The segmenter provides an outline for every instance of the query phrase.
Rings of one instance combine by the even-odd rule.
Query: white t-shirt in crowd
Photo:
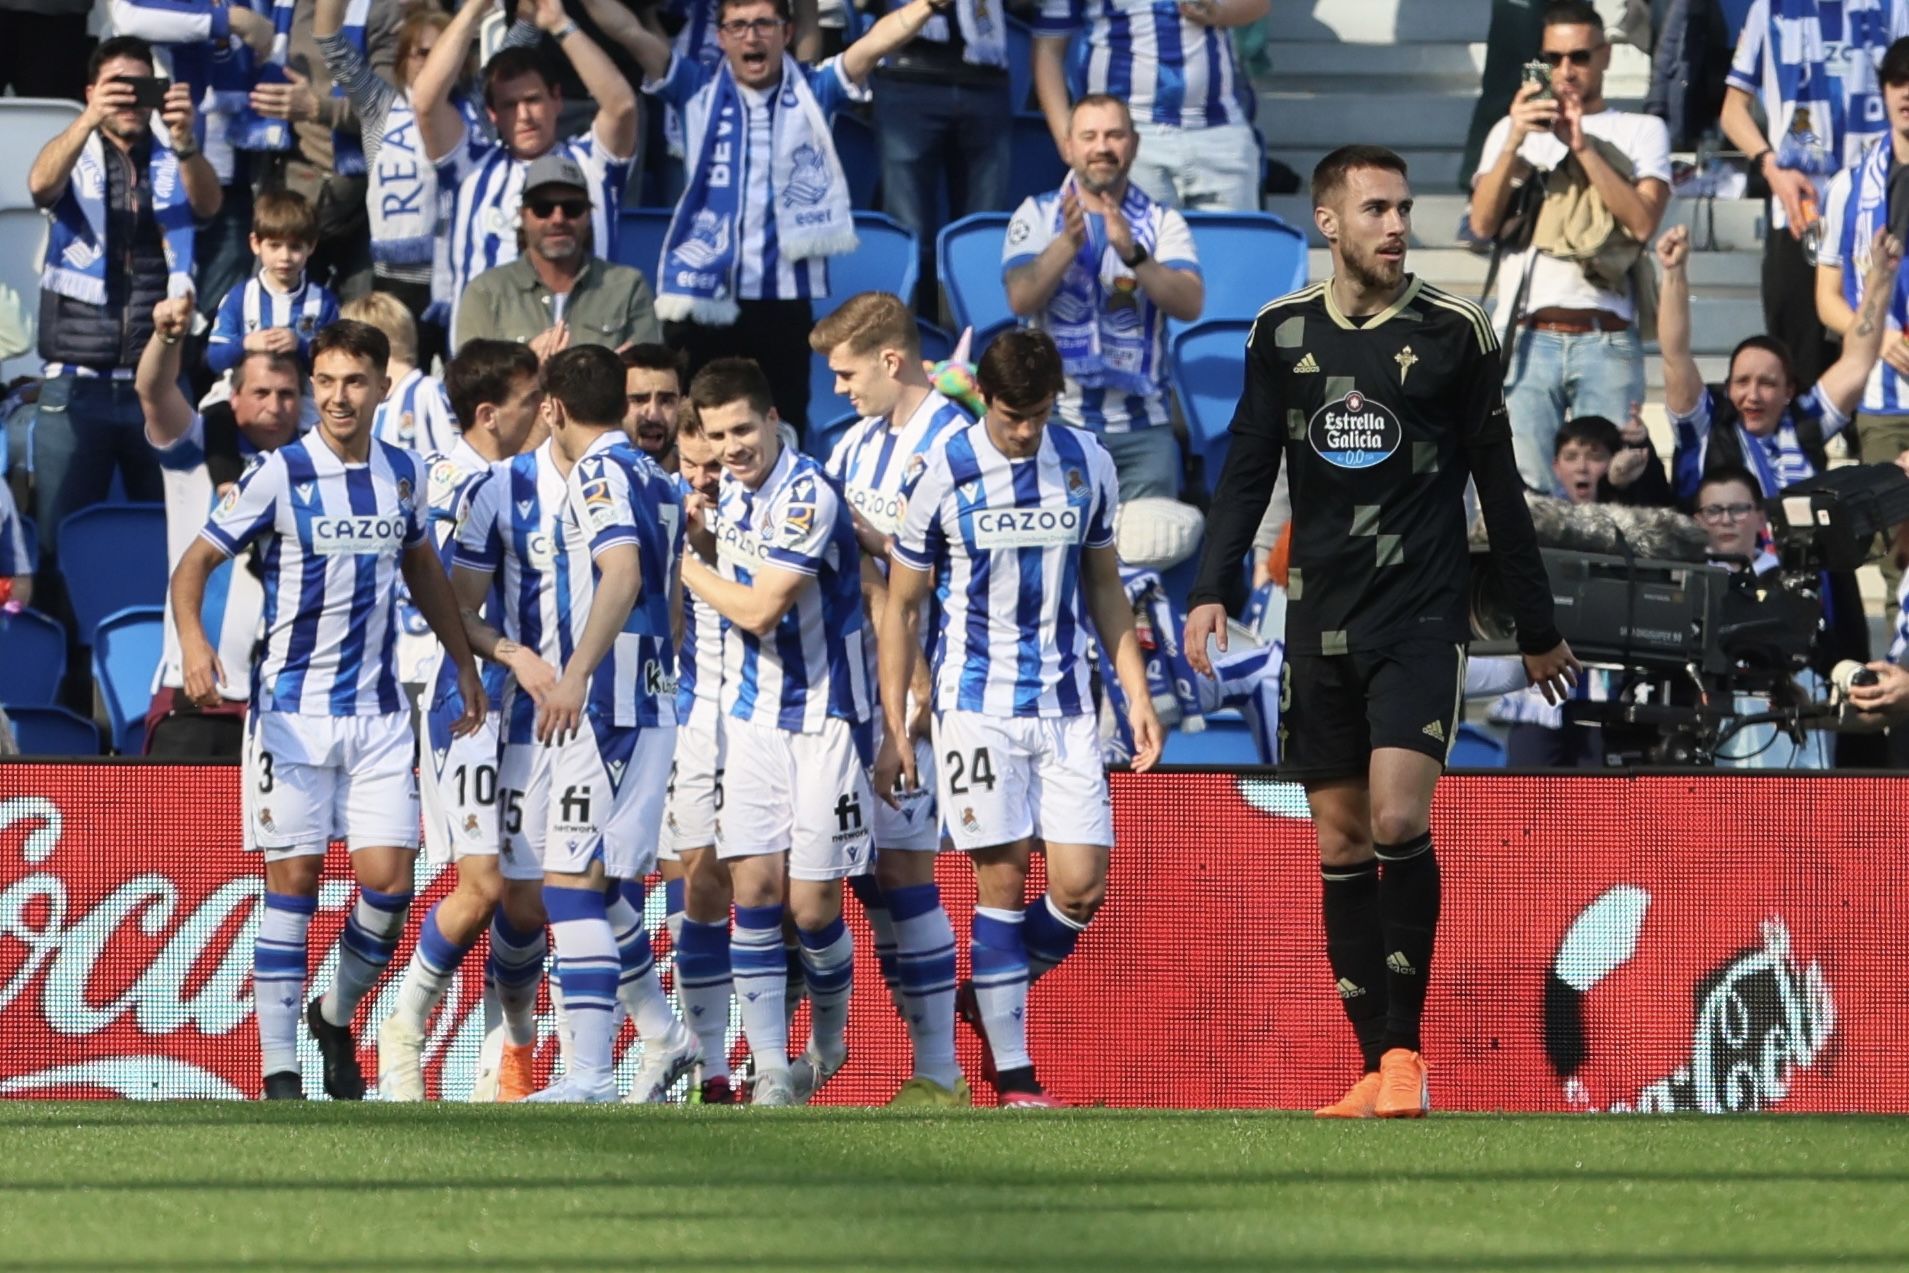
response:
[[[1653,178],[1670,183],[1669,135],[1663,121],[1653,116],[1609,109],[1582,117],[1586,134],[1611,143],[1631,160],[1635,180]],[[1523,310],[1526,314],[1542,308],[1601,309],[1630,320],[1636,316],[1630,295],[1604,291],[1589,283],[1576,263],[1540,255],[1532,267]],[[1539,170],[1550,172],[1566,159],[1568,148],[1551,133],[1533,133],[1519,146],[1518,155]],[[1516,295],[1531,250],[1504,256],[1497,279],[1494,306],[1500,308]],[[1511,125],[1508,116],[1496,122],[1483,147],[1478,172],[1482,174],[1495,166],[1506,145]],[[1495,311],[1494,319],[1501,327],[1509,315]]]
[[[213,643],[225,675],[219,691],[226,700],[242,700],[248,696],[253,655],[261,633],[263,586],[245,558],[221,561],[207,581],[201,616],[205,631]],[[147,435],[161,470],[166,509],[168,571],[175,569],[219,502],[206,463],[204,418],[196,414],[185,434],[164,447]],[[183,688],[182,658],[169,589],[165,601],[163,658],[155,673],[153,691]],[[249,457],[253,451],[241,434],[241,453]]]

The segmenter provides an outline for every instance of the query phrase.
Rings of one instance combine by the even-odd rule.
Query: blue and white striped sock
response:
[[[422,924],[416,948],[401,980],[393,1015],[422,1033],[430,1015],[444,994],[452,976],[468,953],[471,944],[457,945],[447,939],[437,924],[440,902],[433,905]]]
[[[405,917],[413,896],[410,891],[388,894],[361,887],[341,938],[337,968],[333,983],[324,997],[321,1010],[326,1021],[337,1026],[348,1026],[359,1002],[367,994],[390,961],[401,936]]]
[[[567,1078],[586,1087],[609,1081],[612,1068],[612,1013],[616,1003],[620,963],[601,890],[545,885],[542,892],[556,953],[556,975],[561,988],[571,1036],[570,1067]]]
[[[898,939],[890,904],[874,874],[849,877],[849,885],[862,906],[873,937],[874,948],[883,980],[898,1014],[906,1023],[908,1013],[898,974]]]
[[[1028,908],[1025,914],[1024,937],[1031,983],[1061,963],[1072,953],[1085,926],[1068,917],[1053,901],[1051,895],[1044,894],[1040,902]]]
[[[787,982],[787,964],[782,943],[782,905],[751,907],[735,906],[736,925],[730,940],[734,988],[739,1002],[742,1029],[759,1074],[787,1070],[788,1029],[784,1006]]]
[[[686,882],[683,877],[664,880],[665,902],[665,927],[673,949],[680,943],[682,926],[685,919],[685,904]]]
[[[676,1018],[663,991],[656,970],[651,941],[643,916],[645,897],[640,881],[612,881],[606,892],[606,914],[613,933],[621,967],[617,994],[636,1028],[639,1039],[657,1039],[669,1031]]]
[[[972,927],[971,964],[977,1000],[997,1070],[1020,1069],[1032,1065],[1026,1046],[1025,1017],[1029,979],[1029,962],[1024,936],[1023,911],[976,907]]]
[[[317,908],[317,898],[266,892],[254,946],[254,993],[261,1054],[261,1073],[265,1075],[286,1071],[299,1072],[298,1031],[308,964],[308,930]]]
[[[543,974],[548,945],[544,929],[540,927],[528,933],[514,929],[501,908],[494,914],[490,930],[490,948],[486,966],[487,983],[496,989],[505,1027],[505,1038],[511,1046],[521,1046],[535,1042],[535,1011],[538,986]]]
[[[728,922],[705,923],[685,918],[676,955],[675,976],[685,1020],[703,1046],[705,1078],[728,1077],[727,1038],[732,992]]]
[[[811,1009],[811,1043],[825,1058],[838,1059],[845,1050],[845,1032],[852,986],[853,962],[853,942],[843,919],[839,914],[832,922],[817,930],[798,930],[805,980],[809,990]]]
[[[961,1076],[954,1043],[954,1002],[956,986],[956,946],[951,924],[941,902],[937,887],[933,882],[889,891],[888,898],[898,945],[898,973],[914,1055],[914,1075],[951,1088]]]

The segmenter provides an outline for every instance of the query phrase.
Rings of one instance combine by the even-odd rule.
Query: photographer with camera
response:
[[[1588,414],[1619,420],[1643,394],[1644,370],[1638,289],[1634,277],[1645,247],[1656,232],[1670,198],[1669,138],[1663,120],[1608,107],[1602,92],[1611,54],[1598,12],[1582,0],[1554,0],[1545,10],[1539,65],[1487,139],[1473,184],[1470,220],[1475,235],[1500,239],[1495,315],[1506,354],[1506,397],[1520,474],[1531,488],[1546,489],[1554,436],[1567,419]]]

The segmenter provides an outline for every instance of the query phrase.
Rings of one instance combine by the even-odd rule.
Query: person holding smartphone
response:
[[[142,40],[121,36],[101,42],[89,62],[83,113],[41,149],[27,176],[31,197],[52,218],[41,283],[38,350],[46,364],[35,429],[35,518],[42,535],[43,566],[57,562],[59,525],[68,514],[106,499],[116,467],[130,499],[158,501],[164,493],[158,460],[143,439],[144,417],[133,383],[134,370],[153,331],[153,307],[170,296],[191,295],[194,222],[214,216],[222,203],[218,179],[199,151],[196,116],[188,86],[175,82],[156,93],[152,48]],[[55,570],[45,569],[41,607],[63,618],[64,589]]]

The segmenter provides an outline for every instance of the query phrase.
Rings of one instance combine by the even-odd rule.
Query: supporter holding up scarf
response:
[[[690,375],[711,359],[735,355],[753,357],[768,376],[778,415],[800,429],[806,425],[813,299],[828,296],[827,258],[852,250],[856,243],[847,184],[830,135],[830,116],[847,102],[867,100],[866,78],[882,58],[918,33],[949,1],[915,0],[885,16],[836,58],[806,68],[787,53],[793,30],[787,0],[718,0],[717,36],[724,60],[713,69],[673,52],[668,42],[626,12],[597,0],[589,11],[607,36],[628,48],[646,74],[645,90],[683,113],[690,173],[656,268],[657,312],[669,320],[669,342],[686,353]]]

